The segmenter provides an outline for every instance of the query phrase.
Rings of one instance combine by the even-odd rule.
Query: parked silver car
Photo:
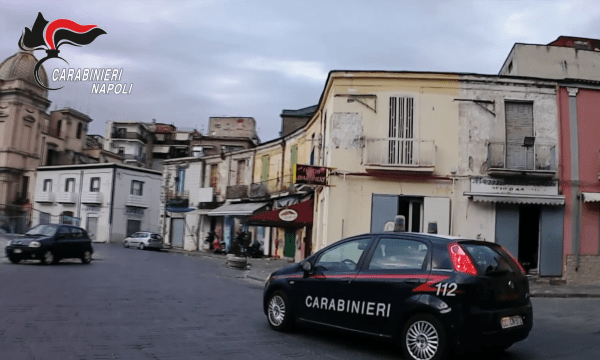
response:
[[[160,250],[163,245],[163,239],[161,235],[156,233],[148,232],[137,232],[123,240],[123,245],[125,248],[136,247],[142,250],[147,248]]]

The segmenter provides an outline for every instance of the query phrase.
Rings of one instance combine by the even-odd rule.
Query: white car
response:
[[[123,245],[125,248],[136,247],[142,250],[147,248],[160,250],[163,245],[163,239],[161,235],[155,233],[149,232],[137,232],[123,240]]]

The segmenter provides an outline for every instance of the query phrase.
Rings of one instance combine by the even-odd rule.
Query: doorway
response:
[[[141,223],[141,221],[139,220],[127,220],[126,236],[128,237],[137,232],[140,231]]]
[[[184,229],[185,224],[185,220],[183,219],[172,218],[171,221],[171,243],[172,247],[183,247]]]
[[[86,228],[88,235],[92,241],[96,241],[97,239],[98,218],[96,217],[88,217],[87,221]]]
[[[533,269],[538,270],[539,237],[540,211],[540,207],[535,205],[521,205],[519,208],[519,232],[518,259],[521,263],[526,271],[528,272]]]
[[[295,229],[291,228],[286,228],[285,230],[284,251],[284,257],[289,257],[294,258],[295,254],[295,240],[296,234]]]

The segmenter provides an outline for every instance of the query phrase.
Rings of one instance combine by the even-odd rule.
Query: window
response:
[[[534,137],[533,114],[533,103],[529,102],[505,102],[506,131],[506,167],[509,169],[518,169],[522,170],[529,169],[534,169],[534,146],[527,146],[524,141],[526,137]]]
[[[65,192],[74,192],[75,188],[75,179],[73,178],[68,178],[66,179],[65,188]]]
[[[390,97],[389,112],[388,147],[388,161],[390,165],[412,165],[415,159],[413,158],[414,140],[415,131],[414,126],[414,99],[411,97]]]
[[[29,182],[29,178],[28,176],[24,176],[22,180],[22,184],[20,197],[25,198],[27,198]]]
[[[83,127],[83,124],[80,122],[79,121],[77,128],[77,133],[76,135],[77,139],[81,139]]]
[[[269,155],[264,155],[262,158],[262,174],[261,179],[264,183],[265,182],[268,180],[269,170]]]
[[[67,238],[67,239],[71,237],[71,233],[69,227],[64,226],[60,228],[57,234],[57,237],[62,237]]]
[[[320,257],[315,264],[315,268],[320,266],[322,270],[331,271],[344,271],[355,270],[358,263],[364,251],[368,246],[371,239],[367,238],[360,239],[346,242],[324,252]]]
[[[61,138],[61,132],[62,124],[62,120],[59,120],[57,123],[56,132],[56,136],[57,138]]]
[[[181,168],[179,168],[177,174],[178,174],[176,180],[176,190],[181,193],[184,192],[185,184],[185,169]]]
[[[75,223],[75,219],[73,216],[73,212],[69,211],[63,211],[61,215],[61,223],[65,224],[74,225]]]
[[[132,180],[130,194],[140,196],[144,195],[143,194],[143,185],[144,183],[142,181]]]
[[[210,183],[212,188],[216,188],[218,184],[218,177],[219,179],[218,170],[218,165],[216,164],[212,164],[210,170]]]
[[[119,147],[118,150],[118,155],[123,156],[125,153],[125,148],[123,147]]]
[[[43,183],[43,192],[51,192],[52,190],[52,180],[50,179],[45,179]]]
[[[91,179],[90,184],[90,192],[99,192],[100,190],[100,183],[101,185],[100,179],[99,177],[95,177]]]
[[[425,269],[427,265],[425,261],[428,251],[428,247],[423,243],[417,241],[405,240],[394,238],[382,238],[379,242],[376,248],[370,263],[367,269],[374,270],[420,270]]]
[[[79,239],[84,238],[84,234],[83,230],[79,228],[74,227],[72,228],[71,229],[71,234],[73,239]]]
[[[41,225],[44,224],[50,224],[51,220],[51,214],[43,212],[40,212],[39,220],[39,224]]]
[[[238,185],[242,185],[244,182],[245,168],[246,164],[246,160],[240,160],[236,163],[238,164],[237,169],[236,184]]]
[[[297,163],[298,153],[298,147],[297,145],[293,145],[291,149],[291,158],[290,163],[291,167],[290,172],[292,173],[294,172],[294,168]]]

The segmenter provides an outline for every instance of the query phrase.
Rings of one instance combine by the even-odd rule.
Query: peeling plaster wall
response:
[[[495,241],[495,203],[478,203],[468,199],[463,193],[470,190],[470,176],[487,176],[488,143],[493,142],[505,143],[505,101],[533,101],[534,134],[536,144],[555,145],[557,159],[559,154],[557,106],[555,84],[548,81],[539,81],[467,75],[461,77],[459,99],[474,99],[495,101],[493,105],[483,104],[479,105],[470,101],[460,101],[459,108],[459,165],[456,184],[457,201],[454,206],[454,234],[474,238],[479,234],[488,241]]]

